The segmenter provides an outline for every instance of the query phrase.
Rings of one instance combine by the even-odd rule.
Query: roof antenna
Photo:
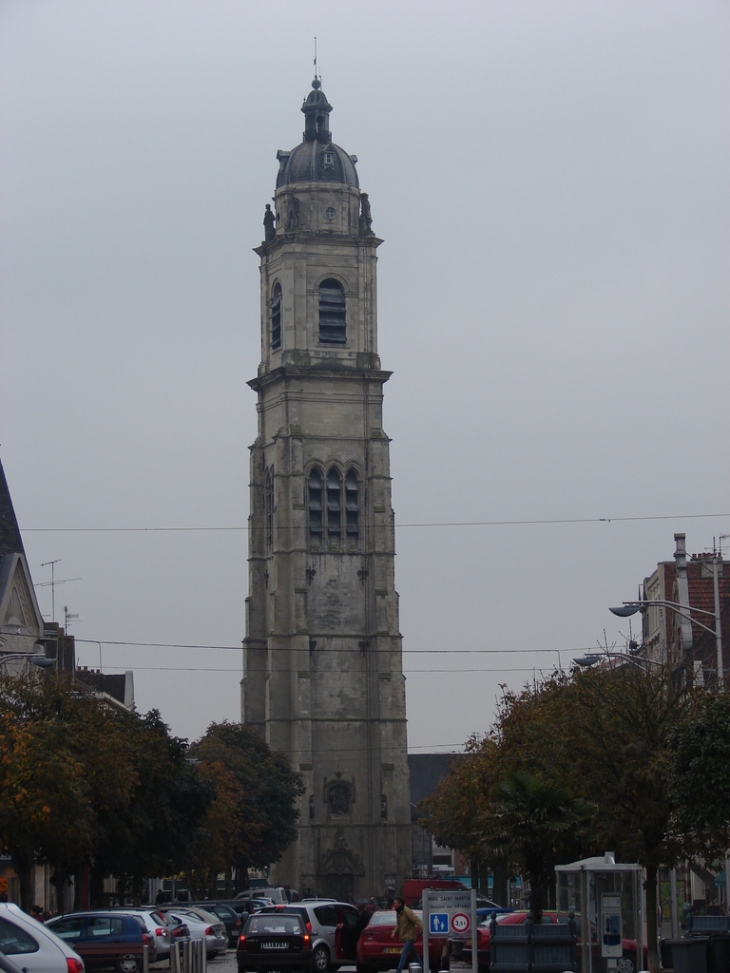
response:
[[[316,80],[321,80],[321,78],[318,74],[318,68],[317,45],[317,38],[315,35],[314,40],[314,75]]]

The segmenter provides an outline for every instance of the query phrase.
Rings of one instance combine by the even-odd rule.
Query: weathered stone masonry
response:
[[[304,106],[305,140],[291,152],[280,152],[274,211],[265,218],[265,241],[256,250],[261,260],[262,362],[250,385],[258,394],[259,435],[251,450],[249,584],[242,692],[242,720],[254,727],[302,773],[306,791],[301,801],[299,839],[272,871],[271,879],[336,897],[369,895],[399,884],[410,871],[410,819],[404,684],[394,571],[394,521],[391,503],[389,444],[382,422],[383,387],[391,373],[381,370],[377,350],[376,251],[381,242],[372,232],[369,200],[359,189],[354,158],[332,143],[329,128],[330,107],[316,79]]]

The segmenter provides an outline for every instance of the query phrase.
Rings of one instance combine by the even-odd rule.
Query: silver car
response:
[[[211,958],[228,947],[228,936],[225,926],[218,917],[202,909],[190,907],[178,906],[174,909],[164,909],[164,915],[176,922],[183,923],[188,927],[191,939],[196,940],[203,939],[206,944],[206,957]]]
[[[75,951],[41,923],[29,916],[14,903],[0,903],[0,951],[13,959],[15,963],[28,973],[85,973],[84,962]]]
[[[311,935],[313,952],[312,961],[312,973],[325,973],[329,970],[337,970],[340,964],[336,962],[335,937],[337,926],[343,912],[353,913],[357,918],[358,912],[356,907],[348,903],[341,903],[334,900],[301,902],[268,907],[261,910],[262,913],[271,913],[281,911],[300,914],[304,920]]]

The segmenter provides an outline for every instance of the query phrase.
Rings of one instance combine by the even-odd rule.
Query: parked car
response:
[[[315,973],[325,973],[329,970],[337,970],[340,964],[337,960],[336,937],[337,927],[347,913],[358,916],[357,908],[349,903],[334,902],[299,903],[265,907],[259,914],[263,915],[283,911],[301,916],[312,939],[312,968]]]
[[[357,941],[356,956],[358,973],[373,973],[377,971],[394,969],[397,965],[398,957],[402,950],[403,945],[398,938],[392,937],[397,918],[395,910],[375,911],[368,924]],[[429,965],[432,970],[439,970],[442,949],[446,941],[444,937],[440,938],[429,936]],[[421,958],[423,955],[423,940],[420,934],[415,943],[416,949]],[[421,910],[413,910],[420,920],[422,916]]]
[[[312,937],[301,913],[281,909],[274,912],[254,914],[249,917],[237,943],[236,958],[239,973],[267,973],[272,970],[308,969],[313,963]]]
[[[13,903],[0,903],[0,951],[28,973],[84,973],[84,962],[80,955],[68,944],[55,935],[51,929],[32,918]]]
[[[206,954],[209,959],[226,949],[228,944],[228,938],[225,926],[216,916],[204,910],[190,907],[178,907],[174,909],[164,909],[164,915],[171,918],[176,924],[183,924],[187,926],[192,940],[204,940],[206,945]]]
[[[21,967],[0,952],[0,969],[1,973],[22,973]]]
[[[142,969],[144,945],[149,946],[150,954],[154,955],[154,938],[147,933],[144,922],[139,917],[113,912],[71,913],[51,920],[45,925],[80,955],[89,969],[97,969],[113,967],[120,973],[137,973]]]
[[[202,908],[218,918],[225,926],[228,939],[228,946],[235,949],[242,927],[245,922],[242,918],[241,914],[230,904],[216,900],[203,900],[205,901],[189,903],[191,908]]]
[[[149,935],[154,939],[154,960],[150,952],[150,962],[165,960],[169,958],[171,942],[173,941],[173,930],[176,931],[177,938],[189,938],[189,933],[168,922],[163,914],[156,908],[146,909],[142,908],[136,909],[129,907],[119,907],[112,910],[117,913],[136,916],[143,922]]]
[[[277,887],[267,886],[259,886],[254,889],[245,890],[238,894],[237,898],[245,898],[249,897],[258,898],[266,898],[270,899],[272,904],[281,904],[285,905],[289,902],[300,902],[300,896],[298,890],[281,886]]]
[[[249,912],[256,912],[265,907],[275,905],[274,901],[268,898],[259,896],[239,895],[236,899],[234,903],[231,903],[235,909],[244,909]]]
[[[488,973],[490,965],[490,919],[479,924],[477,928],[478,957],[478,966],[480,973]],[[636,973],[640,968],[637,964],[637,945],[634,940],[622,939],[623,956],[615,960],[617,973]],[[603,973],[607,969],[605,960],[600,955],[595,924],[592,923],[592,962],[594,973]],[[531,913],[523,909],[509,913],[497,914],[496,921],[500,924],[523,924]],[[463,958],[467,963],[471,963],[472,953],[472,939],[468,938],[464,941]],[[554,911],[543,911],[542,923],[556,923],[559,915]],[[580,919],[576,916],[578,924],[578,935],[580,938]],[[647,949],[645,945],[644,950],[644,959],[647,960]],[[578,961],[580,964],[580,950],[578,950]],[[564,914],[560,920],[565,921]]]

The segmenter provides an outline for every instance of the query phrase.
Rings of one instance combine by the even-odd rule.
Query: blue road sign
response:
[[[448,913],[431,913],[429,916],[429,933],[432,934],[448,933],[449,927],[449,917]]]

